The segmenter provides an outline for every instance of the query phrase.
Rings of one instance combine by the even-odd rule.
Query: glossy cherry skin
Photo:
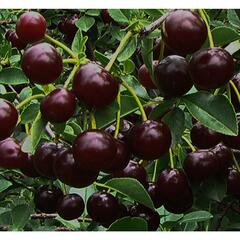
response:
[[[231,88],[231,101],[237,113],[238,112],[240,111],[240,104],[238,100],[237,96],[232,87]],[[234,84],[240,93],[240,73],[239,73],[235,75],[234,76],[232,79],[232,80]]]
[[[6,139],[8,137],[12,134],[17,124],[18,120],[18,113],[14,105],[8,101],[3,99],[0,99],[0,140]]]
[[[22,152],[20,144],[14,139],[12,138],[7,138],[7,139],[0,141],[0,167],[12,169],[21,168],[25,167],[28,156],[26,153]]]
[[[56,123],[60,123],[68,121],[73,115],[75,111],[77,103],[75,95],[70,91],[66,89],[62,88],[58,88],[52,91],[52,92],[42,99],[40,107],[41,113],[44,119],[51,122]]]
[[[66,195],[58,201],[57,208],[57,212],[59,215],[61,217],[66,220],[71,220],[76,219],[82,215],[85,206],[82,197],[77,194],[68,194]]]
[[[59,200],[62,199],[63,195],[62,191],[57,187],[53,186],[51,189],[48,185],[43,185],[39,187],[36,192],[34,198],[35,207],[39,210],[44,213],[55,213],[57,210],[57,206]]]
[[[215,89],[220,87],[224,85],[232,78],[234,71],[234,63],[233,58],[225,49],[214,47],[216,48],[211,48],[199,50],[198,52],[194,53],[190,61],[190,72],[192,80],[195,86],[205,90]]]
[[[147,66],[144,64],[139,68],[138,73],[138,79],[141,84],[147,89],[156,89],[156,86],[153,81],[148,70]],[[155,69],[156,65],[157,67],[158,61],[153,61],[153,69]]]
[[[40,14],[37,12],[26,12],[22,14],[17,21],[16,26],[16,32],[20,40],[26,43],[32,43],[40,40],[44,37],[46,30],[46,21],[44,17]]]
[[[155,84],[158,88],[160,92],[160,95],[165,98],[169,98],[181,96],[188,92],[192,87],[193,85],[189,72],[189,64],[186,59],[180,56],[176,55],[172,55],[163,59],[155,68],[154,75],[155,73]]]
[[[115,221],[119,216],[120,207],[118,201],[114,196],[109,193],[105,192],[97,192],[99,193],[95,193],[90,196],[87,202],[87,211],[90,217],[95,221],[99,223],[111,223]]]
[[[133,178],[139,181],[143,186],[147,186],[147,173],[144,167],[140,165],[140,164],[136,162],[131,160],[126,167],[122,170],[118,171],[114,173],[114,177],[120,177],[118,178],[124,177],[122,178],[126,177]]]
[[[120,140],[115,139],[115,143],[117,150],[116,149],[116,154],[112,162],[111,166],[110,166],[107,168],[103,168],[102,171],[109,173],[113,173],[120,170],[123,170],[128,164],[129,163],[131,154],[130,153],[127,144]]]
[[[108,9],[103,9],[101,13],[102,19],[104,23],[109,23],[114,22],[114,21],[110,15]]]
[[[119,84],[118,80],[114,77],[102,67],[94,62],[87,63],[89,64],[81,66],[77,73],[75,74],[73,82],[73,90],[80,101],[90,107],[97,108],[102,108],[108,105],[113,102],[116,97],[118,93],[119,88]]]
[[[199,122],[198,122],[193,125],[193,126],[190,133],[191,140],[193,145],[200,149],[205,149],[213,147],[222,141],[223,137],[223,135],[212,130],[206,127]]]
[[[170,130],[166,124],[162,122],[158,121],[159,122],[152,120],[147,120],[138,125],[136,125],[132,128],[128,139],[129,147],[132,153],[139,158],[146,160],[153,160],[158,158],[165,154],[168,151],[171,144],[171,134]]]
[[[155,208],[158,208],[162,206],[163,205],[163,201],[160,190],[159,189],[158,184],[157,184],[153,182],[149,182],[148,184],[147,191],[151,198],[154,204]]]
[[[77,188],[81,188],[86,187],[92,184],[97,179],[99,172],[97,171],[86,171],[85,169],[81,169],[75,162],[74,158],[73,157],[72,150],[69,148],[62,148],[57,154],[55,160],[53,169],[54,169],[55,176],[64,183],[70,186]]]
[[[69,17],[65,19],[64,23],[65,33],[66,34],[72,36],[74,36],[78,30],[77,26],[75,24],[79,18],[77,14],[74,15]]]
[[[228,194],[230,194],[237,198],[239,201],[240,199],[240,173],[236,170],[238,169],[229,168],[229,170],[227,178],[227,190]]]
[[[57,153],[64,147],[60,144],[57,144],[53,142],[46,142],[41,144],[37,147],[33,159],[34,166],[36,170],[41,176],[51,178],[55,178],[55,176],[53,168]]]
[[[107,169],[111,167],[115,156],[117,151],[117,148],[113,138],[111,135],[101,130],[89,130],[79,134],[75,140],[73,144],[73,155],[76,162],[81,168],[90,170],[94,171],[98,171],[103,169]]]
[[[22,49],[26,48],[27,44],[21,41],[17,35],[15,31],[16,30],[8,30],[5,36],[7,40],[11,43],[12,47],[16,47],[18,50],[22,50]]]
[[[63,69],[63,65],[62,58],[55,48],[49,44],[47,43],[39,43],[32,46],[25,51],[22,58],[21,66],[26,76],[34,83],[40,84],[43,85],[47,84],[52,83],[61,75]]]
[[[174,10],[168,15],[163,24],[162,32],[162,36],[165,43],[168,47],[180,53],[185,54],[189,54],[194,52],[201,48],[207,37],[207,28],[202,18],[192,11],[188,10]]]
[[[141,205],[135,205],[130,208],[130,215],[133,217],[140,217],[146,220],[148,224],[148,230],[151,231],[155,231],[158,229],[160,222],[160,218],[159,214],[155,211],[153,211],[153,210]]]
[[[38,177],[40,176],[38,172],[36,170],[34,166],[33,159],[33,155],[29,154],[28,155],[27,159],[26,157],[25,165],[22,169],[21,167],[21,172],[25,175],[29,177],[36,178],[34,177]]]

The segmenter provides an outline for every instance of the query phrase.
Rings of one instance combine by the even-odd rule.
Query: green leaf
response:
[[[179,222],[180,224],[194,222],[201,222],[206,221],[212,218],[213,216],[210,212],[206,211],[194,211],[196,212],[191,212],[186,214]]]
[[[133,61],[130,59],[126,59],[128,60],[124,61],[123,66],[124,72],[125,74],[129,74],[133,73],[135,69],[135,65]]]
[[[90,9],[86,11],[85,14],[91,16],[99,16],[100,15],[102,10],[100,9]]]
[[[144,12],[148,14],[150,16],[154,18],[158,18],[162,16],[164,13],[164,11],[159,9],[144,9]]]
[[[28,79],[20,68],[13,67],[11,68],[6,68],[1,70],[0,73],[0,84],[12,85],[27,84],[29,83],[29,81]]]
[[[94,25],[95,21],[95,19],[93,17],[83,16],[78,20],[77,19],[76,25],[78,28],[85,32],[86,32]]]
[[[34,150],[31,143],[31,137],[29,134],[24,140],[22,146],[21,145],[21,150],[26,153],[33,153]]]
[[[226,47],[225,48],[226,52],[227,51],[232,55],[238,51],[240,50],[240,40],[235,40],[237,41],[232,42]]]
[[[24,87],[26,88],[22,89],[19,95],[19,100],[20,102],[31,96],[32,96],[32,88],[30,87]]]
[[[80,225],[79,224],[78,220],[77,219],[69,221],[63,219],[59,216],[57,216],[56,219],[58,221],[64,225],[66,227],[72,230],[78,230]]]
[[[33,103],[29,105],[25,108],[24,109],[21,114],[21,123],[25,124],[28,123],[32,123],[36,117],[38,113],[40,108],[40,104],[38,103]]]
[[[187,108],[193,117],[199,121],[204,125],[209,128],[216,131],[227,135],[231,135],[235,136],[238,135],[238,127],[236,119],[236,114],[231,103],[229,101],[224,95],[214,95],[207,92],[199,91],[199,92],[187,95],[182,98],[182,102],[186,105]],[[222,113],[224,109],[224,114]]]
[[[146,231],[148,230],[148,226],[146,220],[142,219],[144,218],[136,217],[125,217],[120,219],[119,219],[115,221],[115,222],[111,224],[107,231]]]
[[[0,94],[0,98],[1,98],[5,99],[11,102],[13,102],[15,99],[17,95],[15,92],[8,92],[4,94]]]
[[[231,24],[232,25],[237,28],[240,28],[240,20],[235,10],[233,9],[228,9],[227,11],[227,15],[228,19]]]
[[[82,32],[81,30],[78,30],[76,34],[72,43],[72,44],[71,48],[74,53],[78,54],[83,53],[85,54],[86,48],[86,44],[88,37],[86,36],[83,37]]]
[[[12,183],[4,179],[0,179],[0,192],[2,192],[12,185]]]
[[[19,205],[12,209],[12,211],[11,216],[12,214],[13,229],[20,230],[22,230],[27,223],[29,221],[32,210],[30,206],[26,204],[21,204],[23,205]]]
[[[127,196],[132,199],[152,209],[154,209],[154,206],[150,196],[140,182],[135,179],[131,178],[114,178],[104,183],[104,185],[111,188],[111,189],[116,191],[122,194]]]
[[[123,12],[119,9],[109,9],[108,12],[109,10],[109,14],[116,22],[123,23],[128,23],[129,21],[127,17],[128,16],[125,16]]]

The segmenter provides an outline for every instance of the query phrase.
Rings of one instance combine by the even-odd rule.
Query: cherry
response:
[[[44,17],[40,14],[37,12],[33,12],[29,11],[31,12],[26,12],[21,15],[17,21],[16,26],[16,32],[20,40],[26,43],[32,43],[40,40],[45,37],[44,36],[46,31],[46,21]]]
[[[102,19],[104,23],[109,23],[114,22],[114,21],[110,15],[108,9],[103,9],[101,13]]]
[[[25,165],[22,169],[21,167],[21,172],[25,175],[29,177],[36,178],[34,177],[38,177],[40,176],[38,172],[36,170],[34,166],[33,159],[33,155],[29,154],[28,153],[28,157],[26,159]]]
[[[65,32],[67,35],[74,36],[78,30],[77,26],[75,24],[79,18],[77,14],[74,15],[69,17],[65,19],[64,24]]]
[[[48,121],[55,123],[60,123],[65,122],[70,119],[73,115],[75,111],[77,102],[76,101],[75,95],[70,91],[66,89],[62,88],[58,88],[54,90],[44,98],[41,102],[40,108],[42,116]]]
[[[89,130],[79,134],[75,140],[73,144],[73,155],[75,159],[77,164],[82,168],[94,171],[98,171],[103,169],[107,169],[111,167],[115,156],[117,151],[117,148],[113,138],[111,135],[101,130]]]
[[[12,134],[17,124],[18,120],[18,113],[16,109],[13,104],[6,100],[2,99],[0,99],[0,140],[6,139],[8,137]]]
[[[36,192],[34,198],[35,207],[39,210],[44,213],[55,213],[57,210],[57,204],[63,196],[63,194],[61,190],[57,187],[56,186],[52,186],[51,188],[47,185],[43,185],[39,187]]]
[[[221,142],[223,137],[222,134],[216,132],[206,127],[199,122],[196,122],[193,126],[190,133],[192,144],[198,148],[203,149],[211,148]]]
[[[149,182],[148,184],[147,191],[151,198],[154,204],[155,208],[158,208],[162,206],[163,204],[163,200],[161,194],[161,193],[157,184],[153,182]]]
[[[55,178],[55,176],[53,168],[54,163],[57,153],[64,147],[60,144],[57,144],[53,142],[46,142],[41,144],[37,147],[33,159],[34,166],[37,172],[42,176],[50,178]]]
[[[132,128],[128,139],[129,147],[132,153],[139,158],[141,158],[147,160],[153,160],[158,158],[165,154],[168,151],[171,144],[171,133],[168,127],[165,123],[158,121],[159,122],[152,120],[147,120],[138,125],[137,125]]]
[[[62,198],[60,200],[57,205],[57,212],[59,215],[61,217],[66,220],[71,220],[76,219],[82,215],[85,206],[82,197],[77,194],[69,194],[67,195],[66,195]]]
[[[130,153],[127,146],[123,141],[119,140],[116,139],[115,142],[116,148],[117,148],[115,157],[114,158],[111,165],[109,167],[101,169],[105,172],[110,173],[112,173],[121,170],[123,170],[128,164],[130,160]]]
[[[184,54],[188,54],[192,53],[201,48],[207,37],[207,28],[205,23],[202,18],[192,11],[188,10],[175,10],[170,12],[163,24],[162,35],[163,39],[167,46],[177,52]]]
[[[140,205],[135,205],[130,208],[130,215],[134,217],[140,217],[146,220],[146,221],[148,225],[148,230],[151,231],[155,231],[158,229],[160,222],[160,218],[159,214],[155,211],[144,206]]]
[[[0,157],[1,155],[0,162],[0,167],[5,168],[21,168],[25,167],[28,156],[26,153],[22,152],[20,144],[14,139],[12,138],[7,138],[7,139],[0,141]]]
[[[21,66],[23,70],[26,75],[32,82],[43,85],[51,83],[55,81],[60,75],[63,69],[63,65],[62,58],[59,53],[58,53],[54,47],[47,43],[40,43],[32,46],[25,51],[22,58]]]
[[[202,89],[207,90],[219,88],[225,84],[232,78],[234,70],[234,63],[233,58],[225,49],[214,47],[216,48],[211,48],[199,50],[198,52],[194,53],[190,61],[190,72],[194,85]]]
[[[172,55],[163,59],[155,68],[154,74],[155,76],[155,83],[159,90],[160,91],[160,95],[166,98],[169,98],[181,96],[188,92],[192,87],[193,85],[189,72],[189,64],[186,59],[180,56],[176,55]]]
[[[75,161],[73,157],[72,150],[69,148],[64,148],[57,152],[54,164],[54,172],[56,177],[64,183],[70,186],[78,188],[82,188],[90,185],[97,179],[99,171],[84,171],[86,170],[80,168],[76,163],[75,165]]]
[[[156,89],[156,86],[153,81],[148,70],[147,66],[144,64],[139,68],[138,73],[138,79],[141,84],[147,89]],[[156,65],[157,67],[158,61],[153,61],[153,69],[155,69]]]
[[[237,198],[239,201],[240,199],[240,174],[237,169],[231,168],[229,168],[227,179],[227,190],[228,194],[230,194]]]
[[[116,97],[118,93],[119,88],[119,84],[118,80],[114,77],[102,67],[95,63],[91,62],[87,64],[80,67],[80,68],[74,77],[73,84],[73,89],[78,99],[90,107],[101,108],[106,106],[113,102]]]
[[[18,49],[18,50],[22,50],[22,49],[26,48],[27,44],[21,41],[14,30],[10,29],[12,30],[8,30],[5,36],[7,40],[11,43],[12,47],[14,47]]]
[[[133,178],[139,181],[143,186],[147,186],[147,173],[144,167],[140,165],[140,164],[136,162],[131,160],[126,167],[122,170],[115,172],[114,175],[116,177],[122,178],[126,177]]]
[[[108,223],[108,224],[113,222],[119,217],[120,207],[118,200],[115,197],[109,193],[105,192],[97,192],[99,193],[95,193],[90,196],[87,202],[87,211],[90,217],[95,221],[99,223]]]
[[[239,112],[240,110],[240,104],[236,94],[233,89],[232,87],[231,90],[231,101],[236,111]],[[240,92],[240,73],[239,73],[235,75],[234,75],[232,79],[232,80],[239,92]]]

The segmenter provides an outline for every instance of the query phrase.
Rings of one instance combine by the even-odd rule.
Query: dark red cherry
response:
[[[34,166],[33,159],[33,155],[29,154],[28,153],[28,157],[26,159],[25,165],[22,169],[21,167],[21,172],[25,175],[29,177],[36,178],[34,177],[38,177],[40,176],[38,172],[36,170]]]
[[[75,165],[75,161],[73,157],[72,150],[69,148],[63,148],[57,153],[56,158],[54,164],[54,172],[56,177],[64,183],[70,186],[77,188],[82,188],[90,185],[97,179],[99,171],[93,171],[82,169],[76,164]]]
[[[114,175],[115,177],[124,178],[128,177],[129,178],[133,178],[139,181],[143,186],[147,186],[147,173],[144,167],[140,165],[140,164],[136,162],[131,160],[126,167],[122,170],[115,172]]]
[[[212,130],[206,127],[199,122],[196,122],[193,126],[190,133],[192,144],[198,148],[203,149],[211,148],[221,142],[223,138],[223,135]]]
[[[55,81],[60,76],[63,69],[63,65],[62,58],[55,48],[49,44],[47,43],[40,43],[32,46],[25,51],[22,58],[21,66],[23,70],[26,75],[32,82],[43,85],[51,83]]]
[[[240,200],[240,174],[237,169],[231,168],[229,168],[229,170],[227,180],[227,192],[235,197]]]
[[[160,218],[159,214],[155,211],[144,206],[140,205],[135,205],[130,208],[130,215],[134,217],[140,217],[146,220],[146,221],[148,225],[148,230],[151,231],[155,231],[158,229],[160,222]]]
[[[169,149],[171,145],[171,133],[168,127],[165,123],[158,121],[159,122],[152,120],[147,120],[138,125],[137,125],[132,128],[128,139],[129,147],[132,153],[139,158],[146,160],[153,160],[158,158],[165,154]]]
[[[116,97],[118,93],[119,88],[119,84],[118,80],[102,67],[94,62],[91,62],[87,64],[80,67],[80,68],[74,77],[73,84],[73,89],[78,99],[90,107],[101,108],[106,106],[113,102]]]
[[[198,52],[194,53],[190,61],[190,72],[192,79],[193,83],[198,87],[205,90],[214,89],[218,88],[224,85],[232,78],[234,71],[234,64],[233,57],[225,50],[221,48],[211,48],[199,50]]]
[[[0,99],[0,140],[6,139],[8,137],[12,134],[17,124],[18,120],[18,113],[14,105],[8,101],[3,99]]]
[[[8,41],[10,41],[10,38],[11,34],[15,32],[13,29],[10,29],[6,31],[5,35],[5,39]]]
[[[109,23],[114,22],[114,21],[110,15],[108,9],[103,9],[101,13],[102,19],[104,23]]]
[[[201,17],[193,11],[187,10],[182,10],[178,9],[180,10],[175,10],[170,13],[165,20],[163,24],[162,31],[162,36],[164,41],[168,47],[180,53],[185,54],[189,54],[194,52],[201,48],[207,37],[207,28],[205,23]]]
[[[155,75],[154,82],[155,84],[158,88],[160,92],[160,95],[165,98],[169,98],[181,96],[188,92],[192,87],[193,85],[189,72],[189,64],[186,59],[180,56],[176,55],[172,55],[163,59],[155,68],[154,75]]]
[[[26,43],[32,43],[40,40],[45,37],[44,36],[46,31],[46,21],[44,17],[40,14],[37,12],[26,12],[21,15],[17,21],[16,26],[16,32],[20,40]]]
[[[240,110],[240,104],[236,94],[231,86],[231,101],[236,111],[239,112]],[[234,76],[232,79],[233,82],[239,92],[240,92],[240,73],[239,73],[235,75]]]
[[[163,205],[163,201],[160,190],[159,189],[158,184],[157,184],[153,182],[149,182],[148,184],[147,191],[151,198],[154,204],[155,208],[158,208],[162,206]]]
[[[22,152],[20,144],[14,139],[12,138],[7,138],[7,139],[0,141],[0,167],[5,168],[21,168],[25,167],[28,156],[26,153]]]
[[[118,200],[112,195],[110,193],[104,192],[98,192],[100,193],[95,193],[90,196],[87,202],[87,211],[90,217],[95,221],[99,223],[111,223],[115,221],[119,216],[119,210],[120,208]]]
[[[79,134],[75,140],[73,144],[73,155],[77,164],[82,168],[94,171],[98,171],[103,169],[107,169],[111,167],[115,156],[117,151],[117,148],[113,138],[111,135],[101,130],[89,130]]]
[[[57,187],[54,186],[50,187],[47,185],[43,185],[39,187],[36,192],[34,198],[35,207],[39,210],[44,213],[55,213],[57,209],[57,204],[60,199],[62,199],[63,195],[62,191]]]
[[[16,30],[8,30],[5,36],[7,40],[11,43],[12,47],[16,47],[18,50],[22,50],[22,49],[26,48],[27,44],[21,41],[17,35],[15,31]]]
[[[74,36],[78,30],[77,26],[75,25],[77,21],[79,18],[77,14],[74,15],[69,17],[65,19],[64,24],[65,34],[72,36]]]
[[[51,122],[56,123],[60,123],[65,122],[70,119],[73,115],[75,111],[77,102],[76,99],[75,95],[70,91],[66,89],[62,88],[57,88],[45,97],[42,99],[40,107],[41,113],[44,119]]]
[[[59,215],[61,217],[66,220],[71,220],[76,219],[82,215],[85,206],[82,197],[77,194],[68,194],[66,195],[58,201],[57,208],[57,212]]]
[[[138,79],[141,84],[147,89],[156,89],[156,86],[153,81],[148,70],[147,66],[144,64],[139,68],[138,73]],[[158,63],[158,61],[153,61],[153,70],[154,70]]]
[[[39,145],[36,150],[33,158],[34,166],[37,172],[42,176],[50,178],[55,178],[55,176],[53,168],[57,153],[63,148],[63,145],[54,143],[55,142],[46,142]]]

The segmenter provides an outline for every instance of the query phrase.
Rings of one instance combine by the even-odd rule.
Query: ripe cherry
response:
[[[57,212],[59,215],[61,217],[66,220],[71,220],[76,219],[82,215],[85,206],[82,197],[77,194],[67,194],[69,195],[65,195],[59,202],[58,200],[57,208]]]
[[[108,105],[113,102],[116,97],[118,93],[119,88],[119,84],[118,80],[102,67],[95,63],[91,62],[87,64],[80,67],[80,68],[74,77],[73,84],[73,89],[75,93],[79,100],[90,107],[98,108],[102,108]]]
[[[194,53],[190,61],[190,72],[194,85],[202,89],[208,90],[213,89],[219,88],[225,84],[232,78],[234,70],[234,63],[233,58],[225,49],[214,47],[216,48],[211,48],[199,50],[198,52]]]
[[[69,148],[64,148],[57,152],[54,164],[54,172],[56,177],[64,183],[70,186],[78,188],[82,188],[90,185],[97,179],[99,171],[93,171],[82,169],[76,164],[74,159],[73,157],[72,150]]]
[[[44,98],[41,102],[40,108],[42,116],[48,121],[55,123],[60,123],[65,122],[70,119],[73,115],[75,111],[77,102],[76,99],[75,95],[70,91],[66,89],[62,88],[58,88],[54,90]]]
[[[156,89],[156,86],[153,81],[148,70],[147,66],[144,64],[139,68],[138,73],[138,79],[141,84],[147,89]],[[158,61],[153,61],[153,70],[154,70],[158,63]]]
[[[212,130],[206,127],[199,122],[198,122],[193,125],[193,126],[190,133],[192,144],[198,148],[203,149],[204,149],[210,148],[216,145],[222,141],[223,135]]]
[[[159,122],[152,120],[147,120],[138,125],[137,125],[132,128],[128,139],[129,147],[132,153],[139,158],[146,160],[153,160],[158,158],[165,154],[168,151],[171,144],[171,133],[168,127],[165,123],[158,121]]]
[[[16,32],[20,40],[26,43],[32,43],[40,40],[44,37],[46,30],[46,21],[44,17],[40,14],[37,12],[26,12],[22,14],[17,21],[16,26]]]
[[[75,15],[69,17],[65,19],[64,24],[65,32],[67,35],[74,36],[78,30],[77,26],[75,25],[77,21],[79,18],[77,14],[73,14]]]
[[[89,130],[79,134],[75,140],[73,144],[73,155],[77,163],[81,168],[90,170],[94,171],[98,171],[103,169],[107,169],[111,167],[115,156],[117,151],[117,148],[113,138],[111,135],[101,130]]]
[[[236,94],[233,89],[232,87],[231,90],[231,101],[236,111],[239,112],[240,110],[240,104]],[[240,73],[239,73],[235,75],[234,76],[232,79],[233,82],[239,92],[240,92]]]
[[[46,142],[39,145],[36,150],[33,158],[34,166],[37,172],[42,176],[50,178],[55,178],[55,176],[53,168],[57,153],[64,147],[60,144],[57,144],[53,142]]]
[[[114,22],[114,21],[110,15],[108,9],[103,9],[101,13],[102,19],[104,23],[109,23]]]
[[[158,229],[160,222],[160,218],[159,214],[155,211],[144,206],[140,205],[135,205],[130,208],[130,215],[134,217],[140,217],[146,220],[148,225],[148,230],[151,231],[155,231]]]
[[[148,184],[147,191],[151,198],[154,204],[155,208],[158,208],[162,206],[163,205],[163,201],[160,190],[159,189],[158,184],[157,184],[153,182],[149,182]]]
[[[115,172],[114,175],[116,177],[120,177],[118,178],[124,177],[122,178],[126,177],[133,178],[139,181],[143,186],[147,186],[147,173],[144,167],[140,165],[140,164],[136,162],[131,160],[126,167],[122,170]]]
[[[177,52],[184,54],[189,54],[194,52],[201,48],[207,37],[207,28],[205,23],[202,18],[192,11],[188,10],[175,10],[170,12],[163,24],[162,35],[163,39],[167,46]]]
[[[13,104],[6,100],[2,99],[0,99],[0,140],[6,139],[8,137],[12,134],[17,124],[18,120],[18,113],[16,109]]]
[[[28,157],[26,159],[25,165],[22,169],[21,167],[21,172],[25,175],[29,177],[36,178],[34,177],[38,177],[40,176],[38,172],[36,170],[34,166],[33,159],[33,155],[29,154],[28,153]]]
[[[227,180],[227,192],[235,197],[240,200],[240,174],[237,169],[231,168],[229,168],[229,170]]]
[[[22,58],[21,66],[23,70],[26,75],[32,82],[43,85],[51,83],[55,81],[60,76],[63,69],[63,65],[62,58],[59,53],[58,53],[54,47],[47,43],[40,43],[32,46],[25,51]]]
[[[8,30],[5,36],[7,40],[11,43],[12,47],[14,47],[18,49],[18,50],[22,50],[22,49],[26,48],[27,44],[21,41],[17,35],[15,31],[16,30]]]
[[[169,98],[181,96],[188,92],[192,87],[193,85],[189,72],[189,64],[186,59],[180,56],[175,55],[171,55],[163,59],[155,68],[154,75],[155,73],[155,83],[158,88],[160,92],[160,95],[166,98]]]
[[[62,191],[57,187],[53,186],[51,188],[47,185],[43,185],[39,187],[36,192],[34,198],[35,207],[39,210],[44,213],[55,213],[57,209],[57,204],[60,199],[62,199],[63,195]]]
[[[21,168],[25,167],[28,156],[26,153],[22,152],[20,144],[14,139],[12,138],[7,138],[7,139],[0,141],[0,167],[5,168],[11,168],[9,169],[16,168]]]

